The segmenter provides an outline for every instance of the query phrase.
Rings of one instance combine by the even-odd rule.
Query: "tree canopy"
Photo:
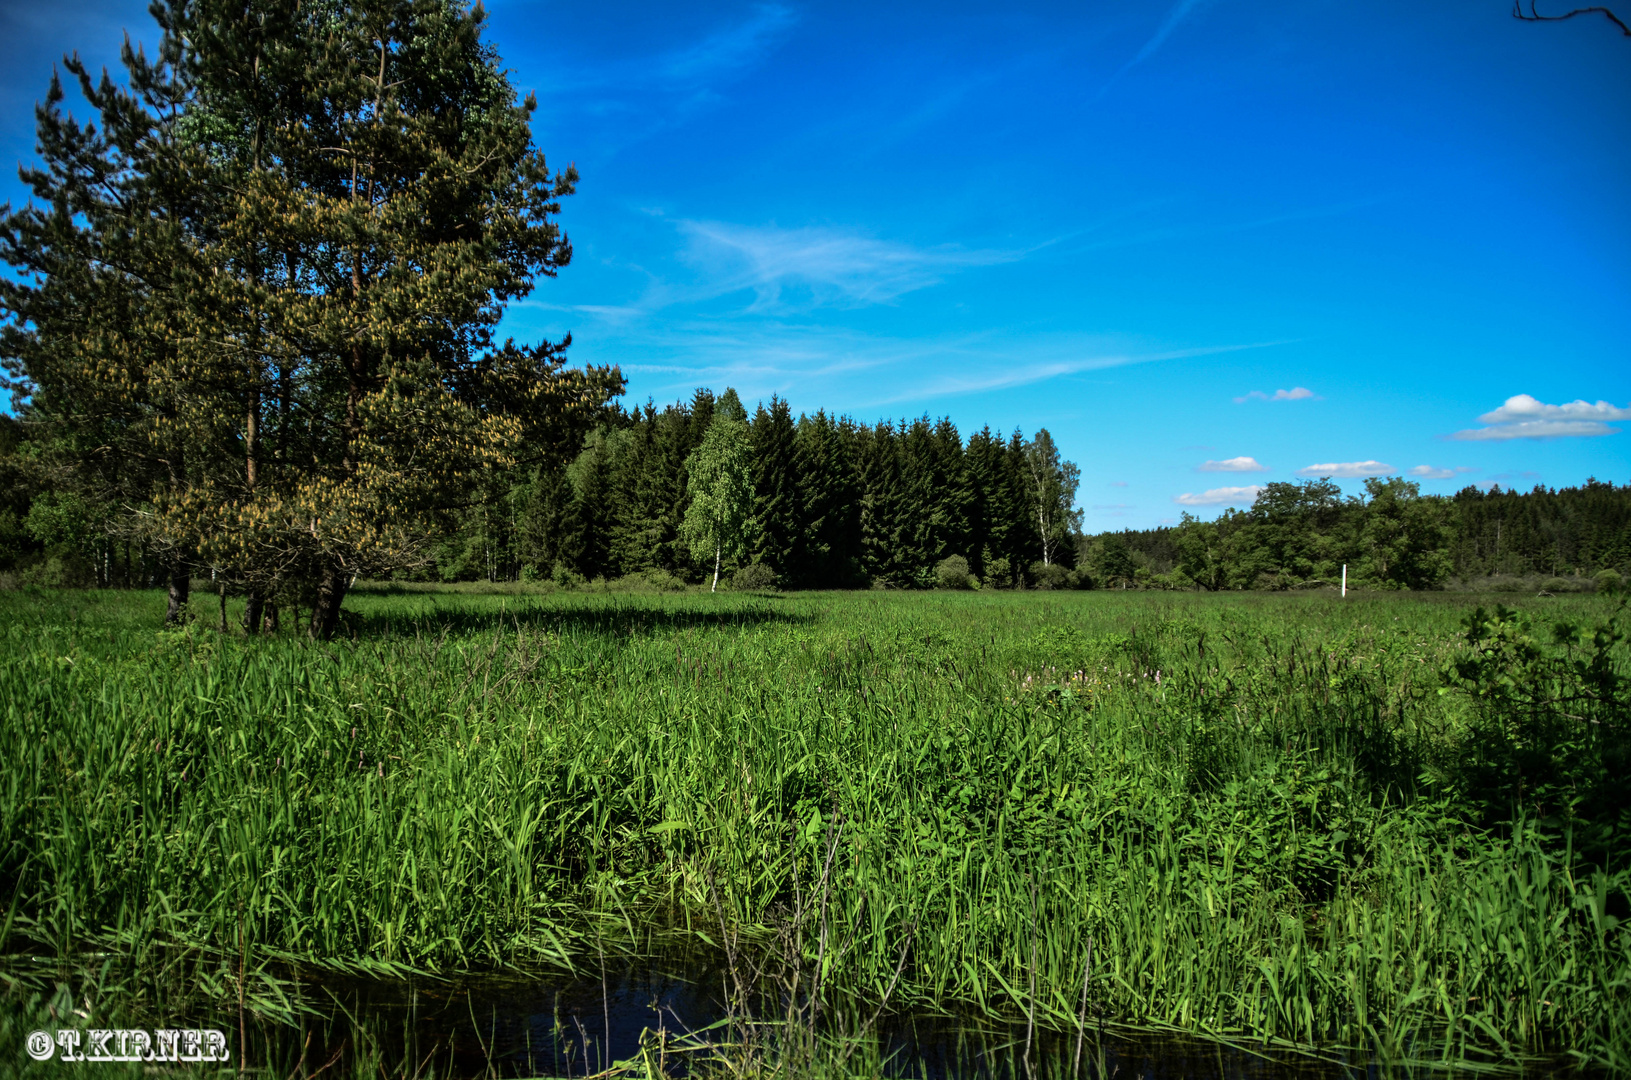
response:
[[[77,122],[55,78],[37,117],[43,167],[23,170],[34,199],[0,221],[0,251],[19,275],[0,284],[4,356],[25,422],[45,427],[87,497],[168,563],[176,609],[191,573],[203,570],[251,596],[252,625],[265,601],[285,595],[312,603],[314,634],[330,634],[346,588],[356,575],[388,573],[428,559],[427,543],[444,515],[489,496],[482,479],[519,462],[544,462],[576,447],[601,409],[624,385],[616,369],[568,369],[565,341],[523,345],[493,339],[503,307],[570,262],[571,246],[554,218],[578,179],[573,168],[551,171],[530,137],[534,100],[518,100],[492,48],[481,40],[483,12],[444,0],[356,0],[345,5],[171,0],[153,7],[163,35],[153,60],[126,44],[127,87],[64,61],[100,121]]]

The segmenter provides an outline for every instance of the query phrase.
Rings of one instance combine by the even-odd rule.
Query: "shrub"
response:
[[[658,591],[671,592],[684,591],[688,585],[683,579],[663,569],[652,569],[646,571],[641,575],[648,586]]]
[[[1624,587],[1623,577],[1615,569],[1605,569],[1598,572],[1594,578],[1596,591],[1601,594],[1608,595],[1616,595],[1622,591]]]
[[[1559,577],[1553,577],[1544,581],[1541,586],[1542,591],[1553,594],[1574,591],[1574,586],[1569,580]]]
[[[1479,606],[1465,621],[1465,649],[1440,669],[1444,688],[1464,694],[1473,719],[1450,763],[1450,776],[1470,803],[1481,806],[1486,822],[1505,820],[1516,814],[1583,819],[1603,825],[1620,821],[1630,808],[1621,778],[1631,760],[1631,682],[1626,675],[1626,635],[1614,618],[1593,626],[1556,621],[1542,634],[1523,614],[1498,605],[1491,613]]]
[[[1037,589],[1063,589],[1070,587],[1070,575],[1067,569],[1057,564],[1047,564],[1039,561],[1032,564],[1029,573]]]
[[[551,580],[560,588],[575,588],[585,584],[585,579],[564,563],[558,562],[552,569]]]
[[[761,562],[755,562],[750,565],[737,570],[730,579],[731,588],[738,590],[762,590],[775,589],[777,582],[777,575],[773,569]]]
[[[945,589],[969,589],[974,583],[967,559],[961,555],[951,555],[937,563],[935,570],[935,583],[937,587]]]
[[[985,583],[988,587],[1005,588],[1011,588],[1013,584],[1011,563],[1006,557],[998,557],[987,561]]]
[[[649,569],[625,575],[608,586],[615,591],[649,591],[668,592],[683,591],[687,584],[680,578],[662,569]]]

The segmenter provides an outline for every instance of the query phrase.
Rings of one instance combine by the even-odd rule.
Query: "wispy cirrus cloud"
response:
[[[1394,467],[1376,460],[1326,463],[1314,464],[1298,470],[1298,475],[1306,477],[1361,478],[1380,476],[1395,472]]]
[[[1408,470],[1408,475],[1426,479],[1444,479],[1451,478],[1459,474],[1468,473],[1478,471],[1474,468],[1462,466],[1453,467],[1439,467],[1425,464],[1413,467]]]
[[[1251,456],[1239,456],[1233,458],[1221,460],[1209,460],[1196,467],[1196,471],[1203,472],[1266,472],[1270,470]]]
[[[751,16],[740,22],[720,28],[699,41],[661,56],[651,70],[654,77],[668,82],[692,82],[711,78],[722,72],[732,71],[753,64],[780,39],[797,19],[792,7],[780,4],[763,4],[755,7]]]
[[[1324,400],[1305,387],[1297,386],[1290,390],[1278,389],[1271,395],[1259,390],[1254,390],[1233,399],[1235,403],[1242,403],[1253,400],[1274,401]]]
[[[785,318],[767,314],[698,315],[687,318],[660,318],[648,303],[645,317],[629,317],[627,307],[592,311],[585,305],[562,306],[530,301],[513,307],[587,317],[592,327],[577,333],[576,362],[620,365],[627,373],[658,378],[641,380],[643,393],[686,393],[698,386],[734,386],[746,400],[797,391],[802,398],[825,395],[825,403],[844,409],[872,409],[1025,386],[1094,371],[1263,348],[1275,342],[1145,351],[1100,335],[1067,333],[1018,334],[999,330],[917,337],[894,336],[840,326],[819,318]],[[558,335],[574,326],[556,320],[543,332]],[[859,382],[847,377],[863,370],[873,374]],[[834,400],[830,391],[842,391],[844,401]]]
[[[1206,347],[1147,353],[1125,352],[1093,353],[1079,347],[1075,354],[1051,360],[1035,359],[1027,361],[1022,354],[1006,364],[992,365],[989,360],[1002,358],[1000,353],[990,355],[978,374],[965,376],[947,376],[897,400],[913,397],[940,397],[1010,388],[1069,375],[1130,365],[1234,352],[1271,346],[1280,342]]]
[[[1206,4],[1208,0],[1180,0],[1169,11],[1155,32],[1144,44],[1135,56],[1114,73],[1099,92],[1101,97],[1128,71],[1152,57],[1159,50],[1178,27]]]
[[[1250,506],[1263,489],[1263,485],[1248,485],[1246,486],[1230,486],[1213,489],[1197,494],[1187,492],[1174,497],[1173,502],[1183,506],[1198,507],[1221,506]]]
[[[798,19],[790,5],[758,4],[745,17],[723,24],[695,39],[659,53],[629,54],[612,62],[595,64],[558,64],[549,69],[539,91],[571,97],[592,110],[605,111],[609,103],[596,95],[605,91],[620,97],[633,91],[660,88],[672,94],[694,90],[755,65],[780,42]]]
[[[601,121],[592,125],[591,145],[580,144],[580,151],[604,160],[676,123],[682,122],[725,101],[727,87],[760,65],[786,40],[799,19],[794,7],[767,2],[666,49],[627,52],[610,58],[593,57],[586,59],[564,52],[543,68],[535,89],[552,113],[574,113]]]
[[[750,310],[822,305],[853,307],[889,303],[907,293],[931,286],[960,270],[1016,261],[1024,252],[963,249],[951,246],[922,247],[874,238],[857,230],[828,227],[785,228],[682,219],[675,223],[687,241],[681,257],[704,274],[696,292],[713,297],[750,290],[756,295]]]
[[[1580,399],[1560,405],[1545,404],[1527,393],[1508,398],[1500,407],[1477,418],[1487,427],[1458,431],[1447,437],[1454,440],[1467,441],[1507,440],[1520,438],[1547,439],[1566,437],[1593,437],[1617,433],[1620,429],[1609,426],[1607,422],[1631,420],[1631,405],[1623,408],[1602,400],[1592,403]]]

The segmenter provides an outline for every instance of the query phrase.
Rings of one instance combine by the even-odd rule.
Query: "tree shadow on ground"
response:
[[[542,604],[525,596],[501,609],[474,609],[454,605],[431,611],[344,611],[340,636],[356,639],[449,634],[459,636],[512,632],[549,633],[622,637],[666,634],[695,629],[726,630],[768,625],[807,626],[817,621],[816,615],[779,610],[762,601],[770,598],[754,596],[754,604],[724,609],[675,608],[663,606],[659,598],[633,597],[610,602]]]

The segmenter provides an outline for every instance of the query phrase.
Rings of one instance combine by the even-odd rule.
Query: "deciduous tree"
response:
[[[751,442],[746,425],[721,414],[712,421],[701,443],[685,464],[689,475],[690,502],[679,532],[699,561],[711,556],[714,564],[711,591],[716,591],[723,560],[746,554],[754,497]]]

